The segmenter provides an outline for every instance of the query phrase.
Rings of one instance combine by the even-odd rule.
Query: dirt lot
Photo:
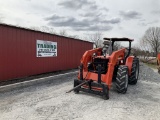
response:
[[[30,87],[22,88],[11,91],[0,93],[0,120],[74,120],[133,120],[159,120],[160,118],[160,75],[159,75],[145,65],[141,64],[140,69],[140,78],[136,86],[132,86],[130,85],[128,89],[127,94],[123,95],[124,94],[119,94],[112,88],[110,92],[110,100],[103,100],[101,97],[85,93],[75,94],[73,92],[68,94],[64,92],[70,89],[73,85],[73,80],[77,75],[68,75],[55,79],[53,82],[31,86]]]

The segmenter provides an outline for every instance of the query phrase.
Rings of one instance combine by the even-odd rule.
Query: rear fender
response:
[[[126,61],[125,65],[128,66],[129,76],[131,75],[132,64],[133,62],[134,56],[129,56],[126,60]]]

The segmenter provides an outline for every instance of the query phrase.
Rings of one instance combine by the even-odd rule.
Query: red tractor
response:
[[[139,73],[139,60],[138,58],[134,56],[130,56],[131,50],[131,45],[132,39],[124,38],[104,38],[104,47],[102,48],[98,48],[86,51],[83,56],[81,60],[79,73],[78,74],[78,78],[74,80],[74,88],[68,92],[74,90],[75,93],[79,93],[79,91],[83,91],[86,92],[100,95],[105,99],[109,99],[109,91],[113,82],[114,82],[118,93],[123,93],[124,95],[127,91],[128,85],[128,83],[134,85],[136,84],[138,79]],[[129,44],[129,48],[123,48],[118,50],[114,50],[114,43],[118,41],[125,42]]]

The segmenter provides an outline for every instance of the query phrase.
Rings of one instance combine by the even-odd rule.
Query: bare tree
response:
[[[41,27],[31,26],[30,29],[38,31],[41,31],[40,28]]]
[[[53,34],[57,34],[56,33],[54,29],[55,28],[44,26],[39,27],[35,26],[31,26],[30,29],[38,31],[45,32]]]
[[[150,55],[149,54],[151,50],[150,44],[143,38],[142,38],[139,43],[139,45],[137,45],[139,49],[140,50],[136,52],[139,52],[141,56],[142,56],[144,60],[148,58]]]
[[[54,28],[49,28],[49,33],[54,34],[56,34],[56,30],[55,32]]]
[[[41,27],[40,31],[49,33],[54,34],[56,33],[54,29],[55,28],[45,26],[41,26]]]
[[[79,39],[79,36],[77,35],[69,35],[71,36],[67,36],[75,39]]]
[[[142,45],[141,47],[137,45],[135,46],[133,46],[131,50],[131,54],[135,56],[142,57],[144,57],[145,60],[147,55],[146,53],[148,53],[143,49],[144,50],[141,49]]]
[[[160,50],[160,27],[149,27],[151,28],[147,29],[142,39],[143,45],[143,46],[147,46],[148,48],[146,49],[149,49],[154,52],[155,52],[156,56],[157,55],[159,50]]]
[[[49,30],[50,28],[46,26],[41,26],[40,30],[43,32],[49,32]]]
[[[59,35],[63,36],[67,36],[67,33],[65,29],[61,29],[63,30],[60,30]]]
[[[89,38],[91,42],[92,41],[97,49],[97,47],[102,47],[102,42],[103,44],[102,37],[102,33],[98,31],[92,34],[89,34]]]

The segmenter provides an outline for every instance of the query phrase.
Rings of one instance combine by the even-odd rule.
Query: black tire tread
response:
[[[121,66],[123,65],[119,66],[117,73],[116,82],[115,81],[116,88],[119,93],[126,93],[127,89],[126,87],[125,89],[125,87],[126,74],[128,74],[128,67],[126,66]]]
[[[138,68],[138,75],[139,73],[139,59],[138,58],[134,58],[133,60],[131,72],[131,76],[129,78],[129,84],[131,85],[135,85],[136,84],[138,79],[136,77],[136,73],[135,75],[137,66]]]

